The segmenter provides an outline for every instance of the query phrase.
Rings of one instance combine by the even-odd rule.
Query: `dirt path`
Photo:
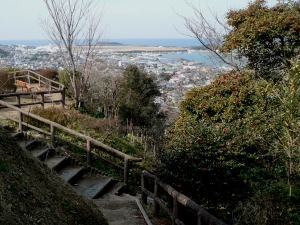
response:
[[[5,118],[5,117],[17,119],[19,118],[19,116],[18,112],[12,109],[8,108],[3,108],[5,109],[0,109],[0,122],[5,124],[8,119]],[[22,104],[27,103],[33,103],[41,101],[41,96],[39,95],[34,94],[34,88],[33,91],[32,95],[27,95],[21,96],[20,101]],[[17,104],[17,98],[15,97],[6,97],[2,99],[0,99],[10,104]],[[36,104],[34,105],[22,106],[21,108],[26,111],[30,112],[33,108],[38,107],[42,107],[42,105],[40,104]],[[59,103],[49,102],[51,103],[45,103],[44,106],[45,108],[50,107],[61,107],[63,106]],[[61,97],[60,93],[54,93],[56,94],[51,94],[51,99],[53,100],[57,100],[61,99]],[[72,105],[72,100],[66,99],[65,109]],[[17,92],[24,92],[21,87],[18,87],[16,91]],[[45,91],[48,90],[42,87],[40,90]]]

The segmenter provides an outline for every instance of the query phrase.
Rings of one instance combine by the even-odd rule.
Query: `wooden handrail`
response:
[[[6,97],[16,97],[17,99],[17,103],[15,104],[11,104],[14,106],[18,106],[18,107],[30,105],[35,105],[39,104],[42,105],[43,108],[46,103],[61,103],[61,104],[64,109],[65,103],[65,98],[64,100],[65,91],[63,90],[54,90],[50,91],[32,92],[17,92],[13,93],[1,94],[0,95],[1,98]],[[34,95],[41,95],[41,100],[39,101],[25,103],[21,103],[20,98],[22,96],[29,96],[33,98]],[[53,94],[57,93],[61,93],[61,99],[51,100],[51,101],[49,100],[45,101],[45,98],[42,96],[50,93]],[[0,106],[0,110],[2,108],[6,108],[6,106]]]
[[[89,164],[90,159],[89,161],[91,151],[90,147],[90,143],[92,143],[104,149],[109,152],[113,153],[120,157],[124,158],[124,181],[127,185],[128,184],[129,168],[129,161],[140,162],[142,161],[142,159],[131,156],[117,150],[101,142],[83,134],[68,128],[57,123],[41,117],[37,115],[33,114],[22,109],[12,105],[4,101],[0,100],[0,104],[8,108],[10,108],[19,112],[19,120],[15,122],[19,122],[19,131],[23,133],[23,130],[22,125],[27,126],[38,131],[46,134],[51,136],[51,145],[55,147],[56,145],[56,140],[55,142],[56,137],[55,130],[58,129],[66,132],[82,139],[86,140],[87,144],[87,148],[84,149],[87,151],[87,160]],[[50,133],[34,126],[23,122],[23,115],[25,115],[31,117],[47,124],[50,125]],[[7,119],[11,119],[13,118],[9,118]]]
[[[53,80],[47,78],[33,71],[29,70],[19,70],[21,71],[17,71],[9,72],[9,74],[13,74],[15,81],[18,78],[26,77],[28,80],[29,86],[31,83],[31,79],[35,80],[39,82],[39,86],[41,86],[41,82],[42,83],[48,86],[49,85],[49,88],[52,89],[52,88],[56,90],[63,89],[64,87],[64,85],[60,83]],[[26,73],[27,71],[27,75],[20,75],[16,76],[17,73]],[[33,74],[37,76],[39,78],[34,78],[36,77],[29,75],[32,74]],[[52,83],[58,85],[58,87],[52,86]],[[46,81],[50,84],[43,82]]]
[[[27,92],[24,92],[12,93],[0,95],[0,97],[12,97],[14,96],[18,98],[18,104],[14,105],[20,107],[24,105],[28,105],[41,104],[43,108],[46,103],[53,103],[60,102],[64,108],[65,104],[65,87],[64,85],[60,83],[47,78],[33,71],[29,70],[21,70],[19,71],[9,72],[9,74],[13,74],[15,82],[16,83],[25,83],[16,79],[25,77],[26,78],[30,88],[31,83],[31,80],[35,80],[38,81],[38,86],[42,86],[40,85],[43,84],[49,88],[51,90],[43,91],[32,91],[32,88],[28,89],[29,88],[26,89],[31,91]],[[40,102],[30,103],[21,103],[19,100],[21,95],[29,95],[33,98],[33,95],[41,95],[41,100]],[[48,100],[44,97],[46,97],[49,95],[54,94],[56,93],[60,93],[61,95],[61,99],[59,100]],[[27,75],[15,75],[18,73],[27,73]],[[57,84],[57,87],[53,86],[53,84]],[[33,74],[37,77],[35,77],[30,74]],[[23,91],[23,86],[22,89]]]
[[[184,225],[184,223],[178,219],[178,209],[179,211],[178,203],[192,210],[196,213],[198,218],[197,225],[205,224],[214,225],[226,225],[225,223],[216,218],[195,202],[186,196],[179,192],[169,185],[162,182],[160,180],[158,177],[146,171],[142,171],[142,193],[141,198],[143,203],[147,205],[147,195],[154,199],[154,216],[157,217],[159,212],[158,212],[160,207],[165,210],[172,219],[172,224]],[[159,186],[164,189],[173,199],[173,210],[169,209],[163,201],[159,197],[158,185]],[[154,182],[154,193],[150,192],[146,187],[146,178]]]

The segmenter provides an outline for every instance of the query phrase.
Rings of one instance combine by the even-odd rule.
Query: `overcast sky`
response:
[[[102,24],[103,27],[108,26],[107,36],[112,39],[115,38],[180,38],[184,37],[175,29],[185,32],[184,21],[174,11],[185,16],[192,16],[192,11],[183,0],[102,0],[100,4],[105,5],[105,12]],[[43,0],[0,0],[1,5],[0,22],[0,40],[25,40],[48,39],[39,24],[39,17],[46,18],[48,14]],[[210,19],[208,7],[222,17],[230,9],[237,9],[246,7],[250,0],[187,0],[199,8],[200,6],[202,10]],[[268,0],[268,4],[272,5],[276,4],[277,0]]]

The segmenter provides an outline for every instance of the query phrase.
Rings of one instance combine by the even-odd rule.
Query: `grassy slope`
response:
[[[56,173],[51,171],[47,166],[33,158],[29,154],[18,147],[13,139],[7,135],[0,125],[0,225],[23,224],[98,224],[107,224],[101,213],[93,203],[83,198],[76,193],[71,186],[66,183],[59,178]]]

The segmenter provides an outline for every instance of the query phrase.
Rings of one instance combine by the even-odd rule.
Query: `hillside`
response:
[[[23,224],[98,224],[108,224],[98,208],[91,202],[78,195],[73,189],[46,166],[42,163],[33,158],[19,147],[17,146],[16,141],[7,134],[7,131],[0,126],[0,217],[0,225]]]

